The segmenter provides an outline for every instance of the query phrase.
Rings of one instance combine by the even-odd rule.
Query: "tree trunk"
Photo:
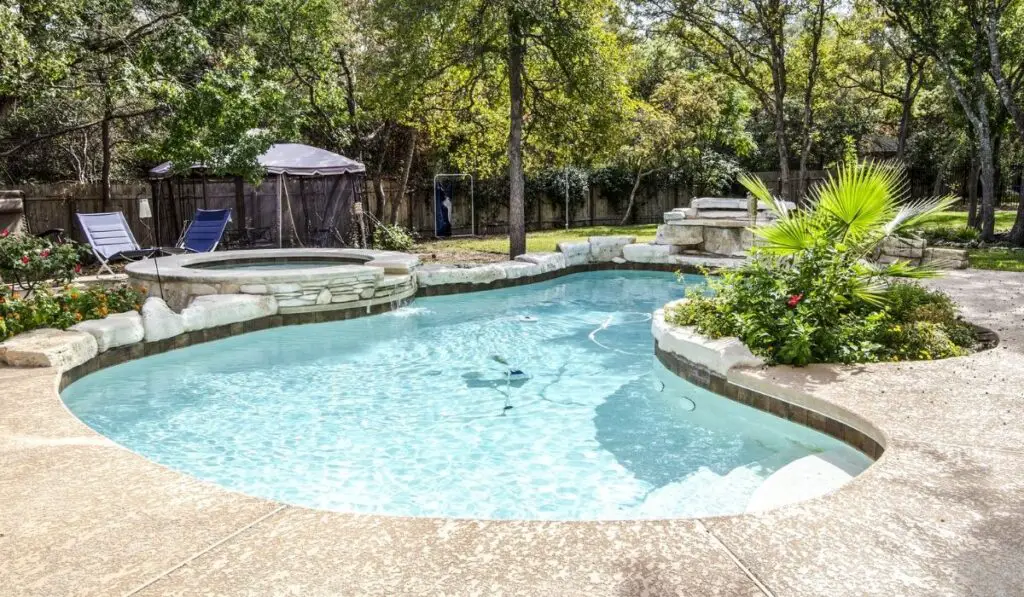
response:
[[[628,224],[633,210],[636,194],[641,182],[642,178],[645,174],[638,169],[636,175],[633,186],[630,193],[629,198],[624,216],[620,222],[620,226],[624,226]]]
[[[393,225],[398,225],[398,214],[400,205],[405,198],[407,193],[407,187],[415,152],[417,137],[417,129],[411,128],[409,135],[408,146],[404,162],[403,169],[397,196],[393,200],[391,208],[391,221]]]
[[[780,8],[776,3],[772,17],[768,17],[764,25],[768,34],[771,56],[771,65],[773,90],[772,103],[772,111],[774,116],[776,143],[779,161],[780,181],[780,192],[785,200],[790,200],[790,177],[788,148],[786,131],[785,100],[787,89],[785,54],[785,20]]]
[[[994,161],[994,155],[989,127],[988,112],[984,94],[979,94],[978,107],[978,112],[980,120],[979,141],[979,157],[981,165],[981,173],[982,193],[980,211],[981,238],[986,241],[992,241],[994,237],[995,174]]]
[[[509,47],[508,62],[510,105],[510,126],[508,142],[510,197],[509,212],[509,224],[510,258],[512,259],[526,252],[525,217],[525,181],[522,158],[523,100],[523,85],[522,80],[524,69],[525,44],[522,26],[514,6],[509,12],[508,19]]]
[[[1022,174],[1019,187],[1018,204],[1014,223],[1009,233],[1008,240],[1013,244],[1017,246],[1024,246],[1024,174]]]
[[[811,131],[813,124],[813,104],[814,90],[819,62],[819,50],[823,27],[825,12],[825,0],[818,0],[815,9],[814,19],[812,23],[811,34],[810,62],[804,95],[801,133],[802,137],[798,185],[799,190],[798,195],[802,199],[807,194],[807,165],[812,143]]]
[[[909,128],[912,117],[912,111],[914,103],[919,92],[923,81],[923,63],[917,63],[912,56],[905,59],[905,69],[906,81],[901,96],[901,114],[899,123],[896,156],[896,161],[904,162],[909,132]]]
[[[111,190],[110,175],[112,155],[110,128],[110,120],[105,118],[102,122],[101,127],[102,158],[101,179],[101,208],[103,212],[107,212],[111,211]]]
[[[968,176],[967,185],[968,215],[968,226],[974,228],[980,228],[978,220],[977,207],[978,209],[978,187],[980,172],[980,165],[975,152],[972,148],[971,164]]]

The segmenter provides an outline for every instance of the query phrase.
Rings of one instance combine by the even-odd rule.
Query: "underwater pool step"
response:
[[[868,467],[872,463],[867,457],[857,452],[831,450],[800,458],[782,467],[766,479],[752,495],[746,509],[747,513],[759,512],[822,496],[835,491]]]

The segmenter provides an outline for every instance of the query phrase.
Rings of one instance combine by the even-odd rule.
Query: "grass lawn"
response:
[[[568,242],[579,241],[590,236],[621,235],[637,236],[637,242],[649,242],[654,239],[658,224],[632,226],[599,226],[579,228],[527,232],[527,252],[554,252],[559,242]],[[417,245],[414,250],[418,252],[452,252],[483,253],[507,255],[509,251],[509,241],[507,236],[487,236],[425,241]]]
[[[1024,249],[990,248],[984,249],[973,249],[969,251],[970,267],[978,269],[1024,272]]]
[[[933,220],[921,226],[921,228],[926,229],[948,228],[955,229],[962,228],[967,226],[967,212],[961,211],[947,211],[941,213]],[[995,213],[995,227],[996,231],[1007,231],[1012,227],[1016,214],[1014,210],[1002,210]]]

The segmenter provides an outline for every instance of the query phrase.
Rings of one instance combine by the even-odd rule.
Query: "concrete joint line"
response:
[[[124,597],[130,597],[137,594],[166,577],[220,546],[226,543],[249,529],[274,516],[290,506],[285,505],[280,505],[272,511],[245,525],[216,542],[149,580],[132,590],[124,594]]]
[[[737,566],[766,597],[775,597],[777,596],[751,571],[732,550],[726,545],[701,521],[695,520],[697,527],[705,533],[715,545],[725,552],[728,556]]]

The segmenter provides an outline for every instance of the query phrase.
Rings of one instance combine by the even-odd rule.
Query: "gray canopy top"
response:
[[[322,149],[302,144],[290,143],[273,144],[267,152],[258,157],[259,164],[266,169],[267,173],[276,175],[283,174],[294,176],[332,176],[365,172],[364,164],[335,153]],[[166,162],[150,170],[150,178],[155,179],[165,178],[173,174],[172,162]],[[203,169],[203,164],[194,164],[191,169],[196,170]]]

